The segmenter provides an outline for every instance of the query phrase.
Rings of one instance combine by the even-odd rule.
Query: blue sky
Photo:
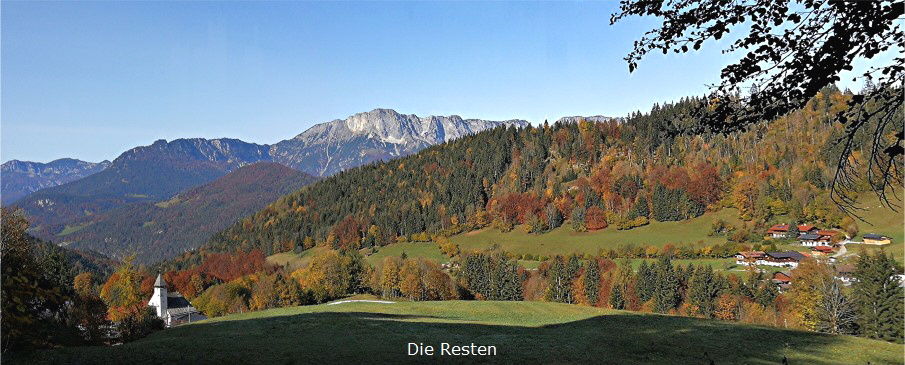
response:
[[[159,139],[232,137],[255,143],[271,143],[290,138],[312,125],[380,107],[423,116],[456,114],[463,117],[500,120],[518,118],[537,123],[569,115],[623,115],[684,96],[703,94],[707,84],[718,82],[719,69],[734,59],[719,53],[726,44],[708,44],[702,51],[684,55],[651,55],[630,75],[623,58],[631,49],[633,41],[656,24],[654,19],[632,19],[609,27],[609,15],[616,10],[617,2],[330,2],[2,2],[2,33],[0,158],[46,162],[63,156],[95,161],[114,158],[127,149]]]

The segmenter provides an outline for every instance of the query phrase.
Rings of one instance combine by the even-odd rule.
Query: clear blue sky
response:
[[[466,118],[501,119],[521,118],[536,123],[569,115],[597,115],[622,116],[634,110],[648,110],[652,104],[704,93],[707,84],[718,81],[719,68],[733,60],[719,53],[726,44],[710,44],[700,52],[684,55],[650,55],[631,76],[623,59],[635,39],[656,24],[654,19],[633,19],[610,27],[607,21],[617,2],[375,2],[191,2],[187,3],[85,2],[2,2],[1,158],[43,161],[69,156],[90,161],[111,160],[127,149],[159,139],[232,137],[255,143],[271,143],[290,138],[314,124],[381,107],[421,116],[456,114]]]

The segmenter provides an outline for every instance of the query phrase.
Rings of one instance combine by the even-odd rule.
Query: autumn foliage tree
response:
[[[93,274],[86,272],[82,272],[74,278],[73,287],[75,291],[75,297],[70,308],[68,310],[70,319],[74,323],[87,343],[94,344],[101,344],[107,341],[110,335],[108,329],[110,322],[107,318],[107,307],[95,288]]]
[[[825,264],[813,259],[804,259],[793,272],[792,279],[794,283],[789,292],[792,310],[799,320],[802,326],[810,330],[816,330],[819,322],[819,314],[818,309],[819,304],[825,300],[823,288],[833,280],[831,271]]]
[[[607,227],[606,216],[604,212],[600,207],[596,206],[592,206],[587,209],[585,217],[585,223],[588,230],[596,230],[603,229]]]
[[[132,264],[133,257],[127,257],[116,272],[109,278],[102,288],[100,296],[108,306],[108,318],[116,324],[122,340],[128,342],[143,337],[152,332],[163,328],[163,322],[147,304],[147,297],[142,294],[140,287],[142,277]]]

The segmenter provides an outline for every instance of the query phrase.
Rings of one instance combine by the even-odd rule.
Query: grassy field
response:
[[[424,243],[399,243],[390,245],[383,247],[377,252],[369,256],[365,256],[365,260],[372,266],[380,266],[384,258],[390,256],[400,256],[403,252],[410,257],[420,257],[436,261],[439,263],[444,263],[450,260],[447,256],[441,254],[435,243],[429,242]],[[266,262],[276,264],[282,266],[288,266],[292,270],[306,267],[311,259],[321,253],[331,250],[326,247],[318,246],[300,253],[288,252],[271,255],[266,258]]]
[[[488,228],[451,237],[452,242],[459,244],[462,250],[481,250],[497,245],[503,250],[514,253],[552,256],[558,254],[568,254],[575,253],[596,255],[599,249],[608,247],[615,248],[623,244],[650,245],[661,247],[668,243],[678,244],[703,242],[707,244],[724,243],[726,237],[711,237],[707,235],[714,221],[722,219],[735,225],[741,225],[737,218],[737,209],[727,208],[692,219],[678,222],[653,222],[649,225],[628,230],[617,230],[612,227],[592,232],[574,232],[568,224],[544,234],[527,234],[521,226],[516,226],[513,231],[504,233],[492,228]]]
[[[495,363],[556,364],[579,363],[612,364],[708,364],[705,351],[716,364],[780,364],[784,356],[792,364],[902,364],[905,346],[846,336],[837,336],[708,320],[606,310],[584,306],[538,302],[453,301],[448,302],[349,303],[286,308],[232,315],[165,330],[133,343],[112,347],[87,347],[44,350],[29,354],[18,362],[43,364],[98,363],[162,364],[167,363],[205,364],[381,363]],[[493,345],[497,356],[440,356],[439,349],[443,342],[455,345]],[[435,346],[435,356],[407,356],[409,342]]]
[[[857,222],[859,229],[859,234],[856,240],[861,242],[863,233],[874,233],[881,234],[892,237],[892,244],[882,247],[886,252],[891,253],[899,262],[903,262],[905,257],[905,218],[903,218],[903,210],[905,207],[901,199],[896,200],[890,195],[891,201],[900,207],[898,213],[882,204],[877,196],[872,194],[867,194],[859,202],[858,206],[864,210],[857,212],[866,221],[861,221]],[[863,247],[869,250],[877,250],[881,248],[880,246],[867,245],[852,245],[847,248],[857,253]],[[904,195],[901,191],[898,195],[900,199]]]
[[[372,265],[377,266],[381,265],[384,258],[390,256],[400,256],[403,252],[409,257],[420,257],[433,260],[442,263],[448,262],[450,258],[442,254],[437,247],[436,243],[430,242],[422,243],[398,243],[386,246],[380,248],[378,252],[366,257],[366,261]]]
[[[92,223],[82,223],[84,224],[74,225],[66,225],[64,229],[56,235],[60,236],[64,236],[81,230],[91,224]]]
[[[288,252],[271,255],[266,258],[266,262],[276,264],[282,266],[288,266],[289,269],[293,271],[307,266],[309,261],[318,254],[328,251],[330,250],[325,247],[315,247],[311,249],[303,251],[297,254],[293,252]]]

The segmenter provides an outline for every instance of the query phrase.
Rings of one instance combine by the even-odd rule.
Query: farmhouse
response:
[[[767,235],[773,238],[786,238],[788,234],[789,229],[789,225],[783,224],[778,224],[773,226],[767,231]]]
[[[810,225],[798,225],[797,227],[800,235],[802,234],[817,233],[818,230],[816,226]]]
[[[166,284],[161,275],[158,274],[154,286],[154,293],[147,305],[154,307],[158,316],[163,319],[167,327],[179,324],[202,320],[208,318],[190,304],[191,303],[178,292],[168,293]]]
[[[766,252],[764,258],[756,262],[756,264],[761,265],[780,267],[797,267],[800,261],[806,258],[805,254],[795,251],[787,251],[783,252]]]
[[[821,246],[825,246],[830,245],[831,238],[827,236],[823,236],[815,233],[816,234],[804,234],[799,237],[799,243],[803,246],[812,247]]]
[[[771,281],[777,284],[790,284],[791,282],[791,277],[789,273],[785,272],[775,272],[772,277]]]
[[[822,256],[829,255],[833,253],[833,249],[832,246],[816,246],[811,248],[812,251],[812,255]]]
[[[748,252],[740,252],[735,255],[737,265],[754,265],[759,260],[763,260],[765,253],[760,251],[750,251]]]
[[[777,286],[781,292],[783,292],[791,287],[791,275],[786,272],[775,272],[771,278],[771,282]]]
[[[856,280],[853,274],[855,270],[855,265],[833,265],[834,273],[834,277],[838,279],[845,285],[850,285]]]
[[[882,235],[878,234],[870,233],[868,234],[864,234],[863,237],[864,244],[882,245],[886,245],[891,243],[891,238],[887,236]]]
[[[790,229],[791,226],[787,224],[776,224],[767,230],[767,236],[774,238],[793,238]],[[801,225],[797,225],[798,235],[812,234],[816,234],[819,232],[818,228],[812,225],[803,224]]]

